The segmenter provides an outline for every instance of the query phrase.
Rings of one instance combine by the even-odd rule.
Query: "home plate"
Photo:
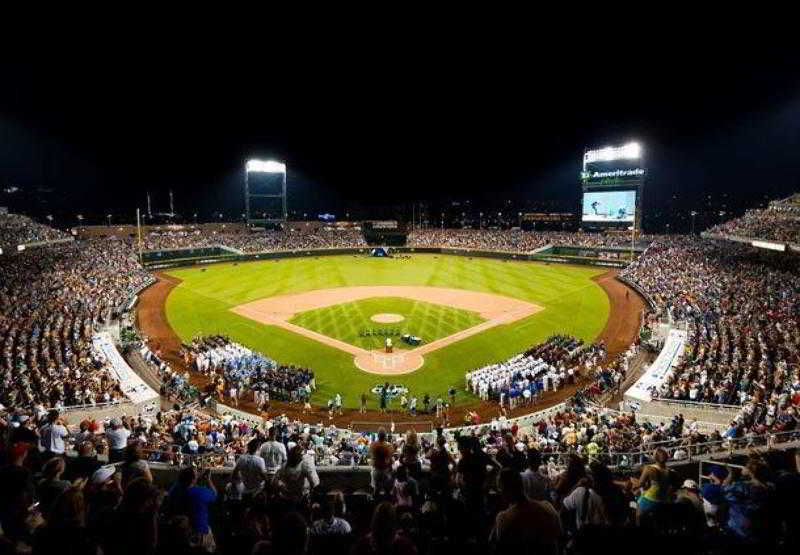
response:
[[[362,370],[369,373],[384,375],[397,375],[409,373],[418,369],[424,364],[424,360],[422,356],[412,351],[396,351],[393,353],[388,353],[378,350],[372,350],[359,355],[354,358],[354,362],[357,367]]]

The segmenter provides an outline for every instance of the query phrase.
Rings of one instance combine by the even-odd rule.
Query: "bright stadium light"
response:
[[[265,161],[252,159],[247,162],[246,167],[246,172],[271,173],[286,173],[286,165],[277,161],[269,160]]]
[[[589,163],[607,161],[611,161],[621,159],[637,159],[641,157],[641,145],[636,142],[632,142],[619,147],[606,147],[599,149],[586,151],[584,159],[584,163]]]

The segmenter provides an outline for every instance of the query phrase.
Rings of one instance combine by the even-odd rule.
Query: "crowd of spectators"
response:
[[[236,249],[248,253],[274,251],[331,248],[355,248],[367,246],[362,231],[353,229],[329,229],[322,227],[315,227],[308,230],[299,229],[289,230],[264,230],[241,232],[226,232],[193,230],[187,231],[153,231],[144,238],[143,250],[152,250],[222,246]],[[526,253],[550,244],[555,245],[596,248],[603,247],[630,247],[631,241],[629,234],[566,232],[547,231],[543,232],[511,230],[439,229],[415,229],[408,234],[407,245],[411,247],[434,247],[459,248]],[[651,235],[638,235],[637,240],[638,244],[650,242],[659,236]]]
[[[49,408],[117,401],[121,399],[122,393],[108,363],[92,346],[92,335],[95,327],[107,323],[123,309],[135,292],[153,279],[139,264],[133,252],[126,244],[110,239],[61,244],[24,251],[0,258],[0,403],[9,406],[44,410]]]
[[[800,212],[792,210],[781,210],[774,208],[748,210],[743,216],[710,228],[707,233],[752,239],[757,239],[787,243],[800,244]]]
[[[792,507],[800,488],[799,455],[780,451],[751,455],[742,470],[712,464],[707,483],[682,478],[667,464],[680,450],[663,448],[663,440],[691,442],[700,432],[679,416],[659,427],[637,423],[635,416],[597,407],[578,400],[538,422],[527,432],[499,419],[481,433],[437,432],[427,441],[412,431],[402,434],[383,430],[360,441],[372,470],[369,488],[327,487],[318,473],[319,453],[340,440],[327,432],[281,418],[261,423],[241,421],[230,415],[220,419],[186,411],[82,423],[79,431],[71,431],[56,410],[19,425],[13,414],[0,411],[2,445],[0,475],[0,542],[7,553],[23,553],[195,553],[437,553],[446,548],[473,553],[489,550],[552,553],[585,553],[617,549],[620,542],[640,538],[660,547],[649,549],[671,553],[684,545],[699,553],[749,552],[756,547],[787,551],[797,545],[797,516]],[[600,452],[605,448],[620,451],[642,450],[645,463],[639,471],[611,470]],[[153,463],[171,452],[176,469],[164,488],[155,480]],[[226,458],[233,467],[222,474],[207,467],[210,457]],[[76,445],[77,457],[63,457],[69,443]],[[568,451],[555,466],[553,452]],[[97,455],[106,455],[114,464],[105,464]]]
[[[584,247],[629,247],[631,243],[630,234],[577,233],[549,231],[539,232],[514,229],[509,230],[463,229],[431,229],[414,230],[408,234],[407,245],[413,247],[438,247],[526,253],[548,245]],[[658,236],[646,235],[639,235],[638,242],[649,242]]]
[[[366,247],[367,244],[360,230],[315,228],[308,231],[300,230],[265,230],[238,232],[207,232],[199,230],[150,232],[143,241],[143,250],[153,250],[197,248],[220,246],[232,248],[247,253],[255,253],[269,251],[287,251],[309,249]]]
[[[17,214],[7,213],[0,213],[0,246],[7,247],[39,242],[50,241],[58,239],[64,239],[70,237],[68,233],[36,222],[29,217]]]
[[[652,392],[654,397],[744,406],[733,434],[740,434],[753,427],[779,431],[793,429],[797,421],[796,407],[800,400],[800,315],[798,308],[800,285],[800,266],[797,259],[743,245],[711,242],[691,237],[675,237],[655,242],[644,255],[623,271],[623,275],[637,284],[654,302],[660,314],[670,319],[687,323],[687,345],[680,364],[668,372],[662,385]]]
[[[787,243],[800,244],[800,195],[796,194],[787,198],[771,202],[767,209],[750,209],[742,216],[710,228],[707,233],[725,235],[750,239],[759,239]]]

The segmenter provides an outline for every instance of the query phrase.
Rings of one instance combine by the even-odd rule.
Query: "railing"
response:
[[[603,462],[611,468],[621,469],[626,468],[633,468],[653,462],[652,453],[659,448],[664,449],[669,455],[669,463],[684,463],[714,455],[731,456],[742,450],[748,450],[757,448],[772,449],[777,447],[784,443],[800,440],[800,430],[793,431],[772,433],[740,438],[727,438],[720,440],[693,443],[687,438],[681,438],[652,442],[642,446],[638,451],[616,452],[612,451],[600,452],[593,454],[581,454],[592,460],[597,460]],[[553,461],[558,468],[566,467],[569,456],[578,453],[574,451],[560,451],[558,452],[543,452],[542,455]]]
[[[621,275],[617,275],[616,278],[635,290],[643,297],[652,311],[656,311],[658,310],[655,303],[652,299],[648,293],[647,293],[640,287],[634,282],[626,277]],[[646,251],[642,255],[642,256],[646,256]]]
[[[63,407],[58,409],[61,412],[73,412],[78,411],[93,410],[126,405],[132,405],[133,403],[128,399],[98,403],[93,404],[73,405]]]
[[[676,399],[655,397],[649,402],[655,402],[674,405],[677,405],[689,408],[724,411],[724,410],[733,411],[740,411],[743,407],[740,405],[731,405],[719,403],[710,403]]]

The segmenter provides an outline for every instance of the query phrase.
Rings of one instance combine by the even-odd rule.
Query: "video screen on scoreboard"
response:
[[[635,215],[636,190],[626,190],[624,191],[585,192],[583,198],[582,222],[608,223],[633,223]]]

